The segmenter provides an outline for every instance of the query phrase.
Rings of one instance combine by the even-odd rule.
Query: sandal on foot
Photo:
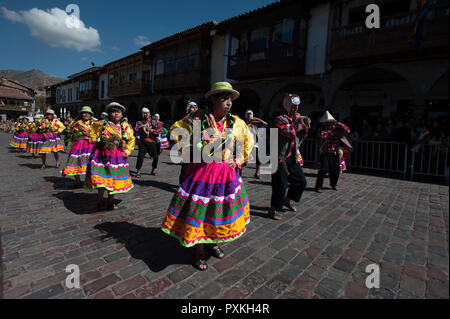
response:
[[[199,269],[197,270],[203,271],[207,270],[208,267],[207,262],[205,259],[196,259],[195,262],[194,267],[195,265],[195,268]],[[200,267],[203,266],[204,266],[204,268]]]
[[[42,165],[41,165],[40,169],[42,170],[46,168],[46,165],[44,164]]]
[[[276,211],[271,212],[270,209],[268,212],[268,216],[273,219],[276,220],[280,220],[282,219],[281,216],[279,216],[276,212]]]
[[[285,201],[284,206],[287,207],[288,211],[296,212],[297,211],[295,207],[294,207],[290,204],[288,205]]]
[[[120,208],[115,204],[108,204],[108,210],[116,210]]]
[[[209,253],[213,256],[219,259],[222,259],[225,255],[223,249],[217,246],[218,247],[210,247],[209,249]]]
[[[141,178],[141,174],[140,173],[136,173],[135,178]]]

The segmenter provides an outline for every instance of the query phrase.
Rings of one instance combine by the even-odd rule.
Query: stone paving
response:
[[[149,176],[151,160],[145,159],[142,178],[134,181],[135,187],[130,193],[116,196],[121,202],[117,211],[96,212],[96,193],[80,189],[72,190],[74,179],[61,177],[52,156],[48,157],[48,169],[40,171],[40,159],[33,159],[27,154],[7,151],[11,134],[0,133],[0,164],[1,172],[0,213],[3,277],[2,285],[4,298],[261,298],[299,299],[304,298],[449,298],[449,187],[387,178],[345,173],[341,175],[337,192],[327,188],[321,195],[312,191],[317,173],[313,169],[305,169],[309,186],[295,212],[285,212],[281,221],[270,220],[266,214],[270,199],[270,176],[266,175],[259,181],[254,179],[252,165],[244,169],[243,178],[248,191],[251,205],[251,220],[245,236],[223,246],[227,256],[221,260],[210,258],[207,272],[201,272],[192,267],[192,249],[182,248],[177,241],[161,232],[160,226],[173,193],[176,189],[180,167],[170,162],[167,150],[161,155],[158,176]],[[70,289],[65,286],[66,267],[70,264],[80,265],[81,289]],[[377,263],[380,267],[380,288],[367,288],[365,284],[368,274],[365,267]],[[130,158],[130,167],[134,173],[137,151]],[[60,162],[64,164],[68,154],[62,153]]]

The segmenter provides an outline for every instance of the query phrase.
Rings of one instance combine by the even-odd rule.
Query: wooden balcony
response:
[[[347,65],[404,60],[412,60],[427,57],[448,57],[449,33],[449,2],[430,7],[428,15],[423,24],[422,34],[419,46],[415,47],[408,41],[408,37],[412,29],[416,15],[416,11],[410,11],[380,19],[380,29],[366,29],[365,22],[336,28],[335,27],[330,55],[330,63],[333,65]]]
[[[9,104],[3,105],[0,104],[0,112],[3,111],[14,111],[23,112],[27,112],[31,111],[32,107],[30,104],[30,106],[20,105]]]
[[[155,81],[155,91],[159,91],[186,92],[194,90],[198,90],[202,91],[208,88],[209,82],[209,76],[203,76],[199,69],[189,71],[173,73],[160,75],[156,76]]]
[[[146,81],[140,80],[138,81],[128,82],[108,87],[108,97],[117,97],[133,95],[151,94],[151,81]]]
[[[304,74],[305,66],[304,53],[301,53],[297,56],[288,57],[273,59],[267,59],[249,62],[245,62],[234,65],[229,65],[227,75],[228,78],[236,80],[244,80],[270,77],[277,76],[292,76]]]
[[[91,90],[81,91],[79,93],[79,100],[84,101],[97,100],[98,98],[98,91],[96,88],[95,90]]]

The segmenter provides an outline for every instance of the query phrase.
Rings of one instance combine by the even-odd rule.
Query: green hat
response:
[[[79,112],[80,113],[84,112],[86,113],[90,113],[92,116],[93,114],[91,107],[87,106],[83,106]]]
[[[43,119],[44,117],[44,115],[42,114],[37,114],[33,117],[36,119]]]
[[[232,95],[232,100],[233,100],[237,99],[240,95],[239,91],[234,90],[231,84],[227,82],[218,82],[213,84],[210,91],[205,94],[205,98],[207,99],[211,96],[215,94],[222,93],[231,93]]]

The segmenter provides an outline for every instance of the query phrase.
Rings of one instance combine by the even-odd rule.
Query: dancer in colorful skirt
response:
[[[300,141],[304,140],[308,133],[308,126],[304,124],[298,109],[300,102],[300,96],[293,94],[285,94],[283,101],[283,106],[285,110],[285,114],[278,116],[275,120],[275,124],[278,129],[278,164],[276,172],[272,176],[272,187],[271,206],[268,212],[269,217],[276,220],[282,219],[276,212],[283,210],[283,205],[287,207],[290,211],[296,211],[296,208],[292,206],[291,201],[299,203],[307,184],[304,173],[298,162],[297,153]]]
[[[17,149],[26,150],[27,146],[28,136],[28,125],[29,127],[28,119],[26,116],[22,116],[20,117],[19,117],[18,121],[15,126],[15,132],[13,138],[13,139],[10,144],[10,146]]]
[[[204,245],[206,244],[207,252],[218,258],[224,258],[224,252],[217,244],[235,240],[244,234],[246,230],[246,225],[250,220],[250,206],[245,186],[237,171],[247,160],[254,144],[253,137],[244,121],[230,113],[232,101],[239,97],[239,93],[227,82],[214,83],[211,90],[204,96],[208,101],[209,108],[206,112],[202,111],[190,115],[182,121],[178,121],[174,129],[184,128],[193,139],[198,140],[192,136],[194,121],[201,126],[201,134],[198,138],[199,142],[194,147],[203,154],[201,163],[189,163],[186,173],[176,193],[173,197],[162,225],[163,232],[177,238],[182,246],[187,247],[195,246],[195,267],[201,270],[207,270],[206,254]],[[179,146],[188,147],[191,142],[181,139]],[[213,147],[220,145],[220,151],[215,153]],[[233,157],[235,142],[237,153],[236,159]]]
[[[39,114],[35,115],[34,120],[29,126],[28,130],[29,134],[29,137],[27,143],[27,152],[32,153],[33,157],[34,158],[41,153],[42,146],[44,142],[44,137],[43,137],[41,125],[43,121],[44,117],[42,114]]]
[[[186,116],[173,124],[170,128],[171,136],[172,134],[172,130],[183,126],[182,122],[186,122],[187,123],[183,125],[189,125],[190,121],[192,120],[190,116],[199,110],[196,102],[192,101],[188,101],[186,108]],[[182,181],[187,170],[188,164],[193,162],[193,150],[192,145],[190,145],[189,150],[190,157],[188,162],[182,162],[181,167],[179,178],[180,185]],[[177,136],[172,136],[172,140],[177,140]],[[179,152],[181,156],[182,154],[182,149],[180,148]]]
[[[136,123],[135,131],[138,138],[139,151],[137,160],[136,165],[136,179],[141,177],[140,169],[141,170],[145,156],[147,153],[153,158],[151,175],[156,175],[156,171],[158,163],[159,157],[159,148],[158,137],[162,131],[162,122],[158,121],[156,118],[152,119],[149,108],[143,108],[142,111],[143,120]]]
[[[330,186],[333,190],[337,190],[336,186],[338,181],[340,172],[342,168],[341,165],[341,160],[339,152],[340,148],[340,139],[346,134],[350,133],[350,130],[345,124],[338,122],[327,110],[319,122],[324,125],[325,129],[320,132],[320,136],[323,141],[320,151],[319,161],[320,163],[318,174],[315,187],[315,192],[322,193],[323,181],[325,173],[329,171]]]
[[[160,148],[163,149],[168,149],[170,146],[170,144],[167,137],[168,131],[167,129],[163,127],[162,132],[161,132],[159,140],[160,140]]]
[[[80,118],[73,121],[68,127],[65,142],[71,142],[72,146],[65,169],[61,172],[63,176],[74,176],[76,181],[75,188],[81,188],[81,181],[80,176],[86,174],[86,170],[93,146],[89,133],[93,122],[92,115],[93,117],[93,112],[89,106],[83,106],[80,111]]]
[[[86,171],[85,186],[86,189],[97,189],[98,193],[98,210],[104,210],[104,192],[108,191],[108,202],[107,206],[108,210],[119,208],[114,202],[114,194],[129,192],[134,187],[130,176],[129,169],[128,157],[134,149],[135,145],[135,139],[133,130],[123,117],[126,110],[121,104],[114,102],[106,105],[106,111],[109,116],[105,120],[96,122],[92,124],[89,134],[94,146],[90,155]]]
[[[46,118],[41,124],[41,129],[44,136],[44,143],[41,150],[42,158],[42,163],[41,170],[46,168],[46,158],[48,153],[53,153],[56,163],[56,168],[60,168],[59,157],[58,152],[64,151],[64,142],[61,140],[60,135],[66,128],[63,123],[62,123],[56,118],[55,113],[52,109],[48,109],[45,114]]]
[[[161,154],[162,150],[165,149],[169,148],[169,142],[167,138],[167,129],[164,128],[164,122],[161,122],[160,120],[160,116],[159,114],[155,114],[155,120],[161,123],[162,130],[157,139],[158,143],[158,154]]]

